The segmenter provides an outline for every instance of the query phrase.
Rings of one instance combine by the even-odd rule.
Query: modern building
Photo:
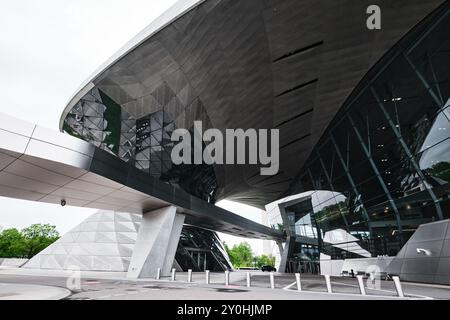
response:
[[[34,269],[65,270],[97,271],[127,272],[129,268],[138,236],[142,215],[100,210],[75,227],[41,252],[25,263],[21,268]],[[191,269],[196,272],[205,270],[216,271],[232,270],[232,265],[217,235],[211,231],[185,225],[182,230],[176,251],[172,267],[180,271]]]
[[[60,121],[60,130],[70,135],[53,135],[30,126],[19,132],[16,126],[5,120],[0,126],[2,135],[15,133],[23,138],[24,145],[18,149],[2,138],[0,145],[6,158],[0,175],[1,195],[96,208],[121,212],[144,214],[129,270],[130,276],[150,276],[159,267],[167,271],[171,267],[183,224],[196,232],[216,231],[277,242],[280,250],[280,272],[319,272],[321,260],[339,260],[397,255],[420,225],[449,218],[450,109],[449,104],[450,4],[442,0],[377,1],[381,14],[381,30],[371,30],[367,25],[369,1],[257,0],[234,1],[220,0],[182,0],[133,39],[81,86],[65,108]],[[201,120],[205,129],[280,129],[280,171],[274,176],[261,176],[259,165],[174,165],[170,156],[174,144],[170,138],[175,129],[192,131],[195,120]],[[216,201],[227,199],[263,208],[270,203],[299,193],[276,204],[277,210],[268,213],[271,228],[249,221],[215,206]],[[450,270],[450,260],[431,250],[432,278],[440,270]],[[32,183],[24,179],[49,179],[42,189],[29,190]],[[32,166],[53,172],[34,176]],[[58,181],[53,173],[71,177],[69,182]],[[46,148],[56,148],[55,153],[42,150]]]
[[[303,199],[286,198],[282,204],[277,204],[269,214],[272,225],[283,224],[288,235],[287,248],[280,268],[290,271],[318,270],[319,261],[324,268],[326,261],[340,261],[342,266],[345,260],[366,258],[402,260],[402,265],[388,267],[390,262],[383,269],[390,273],[401,274],[404,279],[429,282],[450,283],[449,244],[443,240],[448,232],[446,223],[434,224],[428,223],[450,218],[449,184],[450,178],[450,106],[449,85],[450,67],[448,61],[450,38],[447,30],[450,26],[449,7],[447,1],[413,27],[372,66],[340,107],[312,149],[285,195],[302,193]],[[407,241],[414,235],[415,246],[406,252],[400,249],[414,246]],[[428,231],[415,235],[419,227],[425,224]],[[348,272],[357,265],[343,268]]]

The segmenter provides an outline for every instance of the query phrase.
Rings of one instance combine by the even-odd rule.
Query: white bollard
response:
[[[404,295],[400,281],[399,277],[397,276],[393,276],[392,278],[394,282],[398,296],[400,297],[404,297]]]
[[[366,295],[366,291],[364,285],[363,277],[362,275],[358,275],[357,278],[358,282],[361,295],[365,296]]]
[[[188,278],[187,282],[192,282],[192,269],[188,269]]]
[[[176,279],[176,270],[174,267],[172,270],[172,281],[175,281]]]
[[[227,271],[229,270],[225,271],[225,285],[228,286],[229,286],[230,281],[229,280],[229,271]]]
[[[205,280],[206,284],[210,284],[210,272],[211,271],[207,270],[205,272]]]
[[[323,277],[325,277],[327,288],[328,293],[332,293],[332,289],[331,284],[330,275],[326,275]]]
[[[275,289],[274,273],[272,272],[270,272],[270,281],[271,289]]]
[[[161,274],[161,268],[157,268],[156,280],[160,280]]]
[[[250,272],[247,272],[247,279],[246,277],[247,283],[247,287],[251,287],[251,276]]]
[[[302,291],[301,282],[300,273],[296,273],[295,275],[296,279],[297,289],[298,291]]]

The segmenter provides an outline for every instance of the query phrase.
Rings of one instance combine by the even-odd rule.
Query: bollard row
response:
[[[398,296],[403,298],[404,294],[399,277],[394,275],[393,279]],[[358,282],[360,293],[363,297],[367,295],[362,274],[356,277]],[[333,293],[330,275],[324,275],[325,280],[328,293]],[[295,277],[296,281],[297,291],[302,291],[301,278],[300,273],[295,273]],[[249,289],[251,287],[252,279],[251,281],[252,276],[250,272],[246,272],[246,285]],[[270,285],[271,289],[275,289],[275,281],[274,272],[270,272]],[[230,285],[230,273],[228,270],[224,272],[225,280],[225,285],[228,286]],[[205,274],[205,283],[210,285],[210,271],[206,269]],[[171,280],[174,281],[176,280],[176,269],[173,267],[171,275]],[[156,280],[160,280],[161,276],[161,268],[157,268],[156,276]],[[192,282],[192,269],[189,269],[187,282]]]

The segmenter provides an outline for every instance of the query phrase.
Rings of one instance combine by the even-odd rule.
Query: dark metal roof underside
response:
[[[131,114],[136,117],[152,112],[152,104],[148,103],[150,95],[163,84],[169,86],[179,99],[186,102],[197,97],[202,101],[213,127],[220,129],[233,128],[280,128],[280,173],[275,176],[259,176],[259,166],[216,166],[215,169],[220,189],[217,198],[237,201],[260,207],[276,199],[286,190],[310,154],[311,150],[346,99],[370,68],[398,41],[414,26],[441,4],[443,0],[381,0],[376,3],[382,8],[382,31],[371,31],[366,28],[366,9],[373,1],[359,0],[326,1],[322,0],[248,0],[242,1],[208,0],[197,4],[183,15],[143,41],[92,79],[90,83],[104,91]],[[178,127],[197,119],[186,109],[178,122]]]

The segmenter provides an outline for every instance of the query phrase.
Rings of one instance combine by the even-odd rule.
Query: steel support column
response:
[[[411,152],[405,142],[400,132],[392,120],[376,90],[371,86],[370,89],[377,102],[378,105],[384,115],[395,135],[401,146],[403,150],[406,154],[417,173],[424,184],[427,190],[435,205],[437,214],[440,221],[443,219],[443,213],[438,200],[432,189],[426,181],[426,179],[423,173]]]
[[[337,153],[338,157],[340,160],[345,172],[347,177],[356,196],[361,199],[361,195],[358,190],[348,170],[348,168],[344,160],[334,137],[332,133],[330,131],[330,137]],[[372,230],[369,217],[367,212],[363,203],[362,202],[362,206],[361,206],[364,218],[366,219],[370,233],[372,233]]]
[[[398,209],[379,171],[370,153],[365,144],[359,131],[356,127],[356,125],[352,118],[348,112],[346,112],[346,116],[349,120],[357,137],[358,141],[359,141],[368,160],[375,174],[376,175],[381,186],[386,195],[391,206],[394,211],[397,222],[399,232],[402,232],[402,228],[400,216]]]
[[[316,152],[317,154],[323,170],[330,186],[332,191],[332,192],[336,192],[334,186],[333,186],[331,178],[326,170],[325,164],[324,163],[322,159],[318,150],[316,148]],[[342,212],[340,203],[339,205],[338,203],[338,207],[345,224],[347,227],[348,229],[348,223],[346,218],[345,213]]]

